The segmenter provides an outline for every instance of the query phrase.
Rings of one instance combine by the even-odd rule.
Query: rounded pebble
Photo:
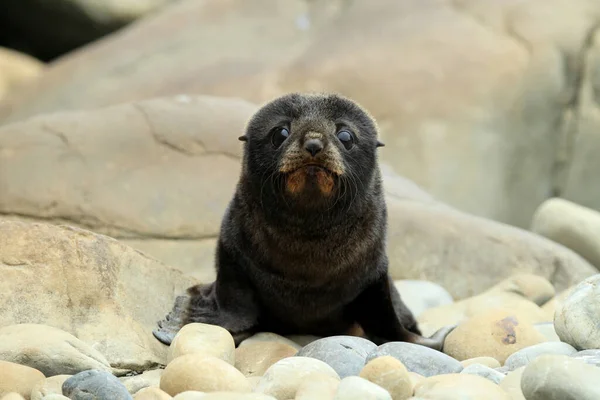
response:
[[[88,370],[76,374],[66,379],[62,385],[62,394],[73,400],[89,400],[91,398],[99,400],[130,400],[133,398],[122,383],[113,375],[105,371],[97,370]]]
[[[580,360],[588,364],[594,365],[600,367],[600,349],[592,349],[588,350],[585,350],[578,352],[571,357]]]
[[[198,400],[203,399],[205,398],[205,394],[204,392],[196,391],[187,391],[180,393],[173,398],[175,400]]]
[[[393,400],[404,400],[409,398],[413,392],[413,385],[407,369],[400,361],[393,357],[389,356],[383,356],[374,359],[365,365],[359,376],[370,381],[387,390],[391,396]]]
[[[394,284],[401,296],[403,301],[416,318],[425,310],[453,303],[454,301],[452,297],[448,291],[440,285],[426,280],[395,280]]]
[[[31,400],[40,400],[46,396],[52,394],[63,394],[62,389],[63,383],[72,375],[57,375],[45,379],[34,386],[31,392]]]
[[[414,396],[432,400],[448,400],[452,399],[471,400],[479,400],[483,399],[490,400],[511,400],[507,393],[503,391],[500,387],[489,380],[476,375],[462,374],[445,374],[427,378],[417,385],[414,390]]]
[[[528,400],[563,400],[567,399],[580,400],[595,400],[600,399],[600,368],[587,364],[582,361],[563,355],[541,355],[527,365],[524,370],[521,380],[521,387],[524,397]]]
[[[255,392],[266,394],[274,397],[279,400],[293,399],[300,385],[303,381],[314,378],[307,378],[311,375],[321,374],[329,376],[336,379],[339,379],[337,372],[327,364],[317,359],[308,357],[295,356],[283,359],[272,365],[265,373],[255,388]]]
[[[545,337],[547,341],[560,342],[560,339],[556,333],[554,326],[554,323],[552,321],[548,322],[535,323],[533,327]]]
[[[138,392],[143,389],[149,387],[158,387],[160,383],[160,378],[163,372],[163,369],[156,369],[152,370],[149,370],[137,375],[133,376],[121,377],[119,379],[129,392],[133,394]]]
[[[0,361],[0,395],[7,394],[12,392],[17,393],[28,399],[34,387],[40,382],[45,380],[44,374],[34,368],[6,361]]]
[[[417,373],[409,371],[409,376],[411,380],[412,386],[413,388],[419,383],[426,379],[425,377]]]
[[[547,279],[541,276],[529,273],[517,273],[504,280],[493,287],[488,291],[500,291],[516,293],[526,298],[540,306],[546,303],[555,296],[555,288]]]
[[[278,361],[284,358],[293,356],[297,353],[297,349],[283,342],[271,341],[258,341],[238,347],[235,351],[235,367],[243,373],[246,377],[262,376],[269,367]]]
[[[557,334],[562,341],[570,344],[578,350],[595,349],[600,348],[600,329],[598,329],[597,324],[600,319],[600,287],[600,273],[586,279],[575,286],[561,304],[557,305],[554,321],[555,329]]]
[[[479,376],[487,379],[491,381],[496,384],[498,384],[505,378],[504,374],[493,369],[487,366],[480,364],[471,364],[461,371],[461,374],[467,374]]]
[[[546,354],[566,355],[569,356],[573,355],[578,352],[570,344],[559,342],[549,342],[545,343],[542,343],[532,346],[527,347],[516,352],[509,356],[506,361],[505,364],[509,369],[511,371],[526,365],[533,360],[541,355]]]
[[[330,400],[335,396],[340,380],[336,378],[327,375],[319,374],[313,376],[301,383],[297,390],[296,395],[294,400]]]
[[[483,356],[484,357],[476,357],[461,361],[461,365],[466,368],[470,365],[475,364],[479,364],[484,365],[491,368],[497,368],[501,367],[501,364],[495,359],[496,358]]]
[[[333,400],[392,400],[390,393],[383,388],[363,378],[356,376],[350,376],[341,380],[339,384]]]
[[[521,380],[523,372],[526,367],[520,367],[508,373],[504,379],[500,382],[499,386],[507,393],[508,393],[512,400],[525,400],[521,388]]]
[[[219,358],[212,356],[203,356],[197,353],[193,353],[180,356],[171,361],[164,370],[160,380],[160,388],[171,396],[187,391],[200,391],[204,392],[227,391],[233,391],[242,393],[250,391],[250,385],[245,376],[233,366],[227,362]]]
[[[169,347],[167,358],[167,362],[169,363],[176,358],[183,355],[196,353],[205,356],[212,356],[223,360],[234,366],[235,362],[235,343],[231,334],[225,329],[219,326],[215,325],[200,323],[191,323],[183,326],[178,332]]]
[[[43,400],[72,400],[67,397],[59,394],[51,394],[44,397]]]
[[[185,392],[174,397],[174,400],[276,400],[274,397],[262,394],[254,393],[221,392],[216,392],[200,394],[202,392]]]
[[[134,400],[169,400],[173,398],[168,394],[162,390],[156,387],[147,387],[140,390],[133,396]]]
[[[298,350],[300,350],[302,346],[293,340],[277,334],[269,332],[259,332],[248,338],[244,340],[239,344],[238,348],[242,347],[246,345],[251,344],[258,342],[274,342],[286,344]]]
[[[10,392],[12,393],[8,393],[1,397],[0,400],[25,400],[25,398],[18,393],[14,392]]]
[[[369,354],[377,349],[377,345],[366,339],[352,336],[331,336],[314,341],[302,348],[296,356],[309,357],[321,360],[331,366],[338,374],[341,379],[348,376],[358,375],[365,364],[365,360]]]
[[[459,373],[463,368],[459,361],[443,353],[424,346],[406,342],[388,342],[380,346],[368,356],[366,362],[369,362],[377,357],[386,356],[391,356],[399,360],[410,371],[415,372],[425,377],[449,373]]]
[[[475,357],[491,356],[503,364],[508,356],[519,350],[545,341],[544,336],[537,331],[528,321],[519,314],[506,309],[494,309],[474,316],[468,320],[460,324],[447,336],[444,346],[444,352],[460,361]]]

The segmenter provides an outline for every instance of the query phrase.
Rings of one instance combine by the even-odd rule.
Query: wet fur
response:
[[[311,334],[321,336],[348,334],[363,331],[365,336],[377,343],[392,341],[410,341],[441,350],[444,338],[452,328],[441,330],[431,338],[423,338],[414,317],[402,301],[388,274],[388,260],[385,250],[387,223],[387,212],[377,160],[377,148],[381,146],[374,120],[356,103],[336,95],[289,94],[266,104],[249,121],[245,134],[240,139],[244,141],[243,169],[236,190],[223,218],[216,253],[216,282],[189,288],[187,298],[182,297],[154,334],[167,345],[182,324],[201,322],[222,326],[233,334],[237,342],[255,332],[266,331],[282,334]],[[313,170],[302,167],[306,161],[298,136],[321,137],[326,144],[317,161],[324,167]],[[268,132],[283,122],[291,123],[290,136],[279,149],[273,149]],[[356,134],[356,145],[347,151],[336,136],[337,124],[345,124]]]

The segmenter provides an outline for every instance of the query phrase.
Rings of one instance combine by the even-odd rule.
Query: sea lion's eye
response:
[[[273,133],[271,137],[272,145],[276,148],[280,147],[283,142],[288,138],[289,134],[289,130],[285,128],[276,128]]]
[[[351,133],[345,130],[340,130],[337,134],[338,139],[340,140],[345,147],[345,148],[349,150],[353,145],[353,137]]]

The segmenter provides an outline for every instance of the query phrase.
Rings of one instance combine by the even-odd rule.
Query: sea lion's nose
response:
[[[323,144],[321,140],[317,139],[310,139],[305,142],[304,147],[313,157],[317,155],[323,148]]]

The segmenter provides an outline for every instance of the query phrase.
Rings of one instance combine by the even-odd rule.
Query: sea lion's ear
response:
[[[385,145],[384,143],[378,140],[377,139],[377,143],[376,147],[378,148],[379,147],[384,147]]]
[[[246,136],[245,135],[241,135],[243,136],[238,137],[238,140],[244,142],[246,142],[248,140]]]

